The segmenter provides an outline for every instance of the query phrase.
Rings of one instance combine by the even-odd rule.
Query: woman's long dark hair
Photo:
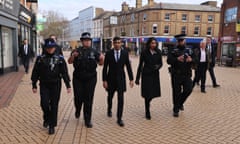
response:
[[[145,50],[149,50],[150,48],[151,43],[152,41],[156,41],[156,46],[154,50],[158,53],[161,53],[161,51],[162,50],[158,49],[158,42],[156,38],[152,37],[150,37],[147,41]]]

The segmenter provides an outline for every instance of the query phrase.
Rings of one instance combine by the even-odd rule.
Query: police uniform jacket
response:
[[[194,55],[194,54],[190,48],[186,48],[185,46],[180,46],[178,45],[169,51],[167,59],[167,63],[171,65],[170,69],[169,70],[171,74],[174,74],[186,76],[192,76],[192,66],[194,62],[195,64],[196,58]],[[184,55],[185,59],[187,56],[188,55],[192,57],[192,62],[186,62],[184,59],[184,62],[179,62],[177,58],[182,55]]]
[[[33,88],[37,88],[37,86],[36,84],[39,79],[41,85],[42,84],[54,84],[60,81],[62,77],[64,81],[67,88],[70,88],[70,80],[68,72],[66,63],[63,57],[64,56],[52,54],[54,55],[47,54],[43,54],[45,55],[38,56],[36,60],[35,64],[33,68],[31,79]]]
[[[107,81],[108,85],[108,87],[107,91],[113,91],[117,90],[122,92],[125,91],[126,91],[126,78],[124,70],[125,65],[126,66],[129,78],[129,80],[133,80],[133,74],[130,63],[129,56],[128,52],[126,50],[122,49],[121,50],[120,57],[117,63],[114,56],[114,49],[110,49],[112,50],[107,51],[105,56],[103,69],[102,76],[103,81]]]
[[[87,80],[92,77],[95,77],[97,73],[96,68],[97,68],[97,64],[99,61],[100,53],[95,50],[96,49],[90,48],[86,48],[80,47],[76,49],[72,52],[77,51],[79,53],[78,57],[75,57],[73,63],[74,68],[73,77],[78,79],[81,80]]]

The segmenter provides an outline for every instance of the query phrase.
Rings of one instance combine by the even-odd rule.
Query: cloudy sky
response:
[[[135,2],[136,0],[39,0],[39,7],[40,13],[44,13],[44,11],[47,11],[52,10],[57,12],[61,14],[69,20],[71,20],[76,17],[78,16],[78,11],[79,11],[88,7],[91,6],[99,7],[104,9],[105,10],[112,10],[119,11],[121,8],[121,4],[125,1],[132,7],[135,7]],[[159,2],[178,3],[197,4],[207,1],[207,0],[162,0],[155,0],[155,2]],[[217,0],[219,7],[222,2],[222,0]],[[143,5],[147,4],[147,0],[143,0]]]

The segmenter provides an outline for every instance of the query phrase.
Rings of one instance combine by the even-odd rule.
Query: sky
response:
[[[137,0],[39,0],[38,6],[39,12],[44,14],[44,12],[49,11],[54,11],[63,15],[66,19],[71,20],[78,16],[78,12],[81,10],[82,10],[91,6],[102,8],[105,10],[109,10],[120,11],[121,9],[121,4],[125,1],[131,7],[135,7],[135,1]],[[153,0],[158,3],[160,2],[175,3],[195,4],[199,4],[209,0]],[[222,0],[216,0],[218,3],[218,5],[219,7],[222,2]],[[143,0],[143,5],[147,4],[147,0]]]

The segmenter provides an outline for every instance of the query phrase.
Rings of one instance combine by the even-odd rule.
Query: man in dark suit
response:
[[[207,37],[207,43],[206,48],[207,48],[209,53],[210,53],[211,62],[210,62],[208,70],[210,74],[212,80],[213,86],[215,88],[216,88],[220,86],[221,85],[217,84],[216,79],[214,72],[215,63],[216,51],[212,43],[212,41],[211,37]]]
[[[118,95],[118,99],[117,118],[117,122],[119,126],[123,127],[124,125],[123,121],[122,120],[123,107],[124,103],[124,93],[126,90],[126,80],[125,75],[124,66],[126,66],[130,82],[130,87],[132,88],[134,83],[133,82],[133,74],[129,58],[129,56],[128,52],[121,47],[121,41],[120,37],[114,37],[113,42],[113,44],[114,48],[106,52],[103,69],[103,87],[107,90],[108,94],[107,101],[108,103],[107,114],[110,118],[112,115],[112,110],[111,112],[112,106],[112,101],[115,91],[117,91]]]
[[[26,39],[24,39],[23,44],[19,47],[19,51],[18,55],[21,59],[23,65],[25,69],[25,73],[27,74],[28,73],[30,60],[33,56],[34,58],[34,53],[31,46],[28,44],[28,40]]]

